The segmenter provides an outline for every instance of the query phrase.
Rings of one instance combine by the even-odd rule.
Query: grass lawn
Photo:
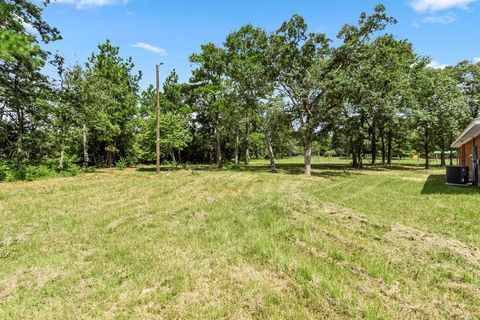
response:
[[[314,177],[301,176],[302,159],[279,160],[280,174],[268,174],[266,161],[254,161],[248,168],[218,171],[201,166],[175,172],[164,171],[158,176],[149,168],[118,170],[103,170],[74,177],[30,182],[0,183],[0,319],[81,319],[85,318],[126,319],[216,319],[282,318],[299,319],[336,318],[340,319],[361,318],[425,319],[440,318],[476,319],[480,313],[480,190],[473,188],[457,188],[444,186],[444,169],[423,170],[410,163],[389,170],[379,167],[358,171],[349,169],[347,162],[336,159],[315,158]]]

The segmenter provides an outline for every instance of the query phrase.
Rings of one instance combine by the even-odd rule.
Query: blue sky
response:
[[[63,40],[51,45],[50,49],[59,51],[66,57],[69,64],[85,61],[101,42],[108,38],[119,47],[122,56],[132,56],[137,68],[145,74],[141,82],[142,89],[154,82],[154,65],[163,61],[162,78],[174,68],[178,72],[182,81],[189,81],[191,67],[187,57],[194,52],[198,52],[201,44],[211,42],[221,45],[227,34],[250,22],[271,32],[294,14],[303,15],[312,31],[325,33],[331,38],[335,37],[340,27],[345,23],[355,23],[361,11],[371,12],[374,6],[381,1],[335,0],[149,0],[58,0],[46,8],[44,14],[46,20],[61,31]],[[388,13],[398,19],[398,24],[387,30],[399,38],[408,39],[419,54],[430,56],[433,60],[432,66],[440,67],[466,59],[471,60],[480,58],[480,0],[392,0],[382,2],[387,8]]]

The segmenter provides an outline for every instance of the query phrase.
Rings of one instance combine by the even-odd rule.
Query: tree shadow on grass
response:
[[[425,168],[412,165],[395,165],[389,166],[383,165],[366,165],[361,169],[353,169],[350,163],[344,163],[316,163],[312,164],[312,176],[326,179],[343,178],[348,178],[358,176],[372,172],[407,171],[421,171]],[[177,170],[187,170],[193,172],[218,172],[216,171],[255,173],[267,173],[271,171],[268,163],[253,163],[246,166],[242,164],[230,167],[225,167],[221,169],[217,169],[215,165],[211,164],[199,164],[179,165],[177,169],[167,166],[161,166],[161,172],[173,172]],[[296,175],[300,176],[304,174],[304,164],[296,162],[294,163],[281,162],[276,164],[278,174]],[[148,166],[135,169],[139,172],[156,172],[155,166]],[[425,190],[433,190],[431,186]],[[440,186],[445,186],[441,182]]]
[[[338,177],[342,177],[346,178],[361,174],[361,173],[350,168],[349,164],[333,164],[329,163],[327,164],[312,164],[312,176],[321,178],[332,179]],[[304,175],[304,165],[301,163],[280,163],[275,165],[279,174],[298,175]],[[270,172],[270,165],[250,165],[248,166],[243,166],[237,169],[238,171],[249,172]]]
[[[479,194],[480,189],[474,186],[468,187],[446,185],[446,174],[435,174],[429,176],[426,181],[420,194]]]
[[[161,172],[174,172],[180,170],[204,171],[216,171],[217,169],[212,165],[194,165],[184,166],[180,165],[176,168],[164,166],[163,165],[160,169]],[[154,166],[150,166],[146,167],[140,167],[136,168],[136,171],[141,172],[156,172],[156,167]]]
[[[338,177],[342,177],[346,178],[361,174],[361,171],[352,169],[348,164],[312,164],[312,176],[321,178],[332,179]],[[262,164],[240,165],[228,168],[217,169],[215,165],[204,165],[206,164],[199,165],[178,166],[177,170],[182,170],[212,172],[218,171],[256,173],[266,173],[270,172],[270,166],[267,164]],[[276,165],[278,173],[276,174],[299,175],[304,175],[304,165],[301,163],[281,163]],[[156,172],[156,167],[141,167],[136,169],[139,172]],[[169,172],[176,171],[172,168],[166,167],[161,167],[161,172]]]
[[[378,164],[372,165],[368,164],[370,165],[364,165],[364,167],[360,170],[373,171],[378,171],[382,172],[391,171],[419,171],[424,170],[426,169],[422,166],[418,166],[413,164],[394,164],[389,166],[385,164]],[[436,168],[440,166],[438,166],[431,166],[431,168]]]

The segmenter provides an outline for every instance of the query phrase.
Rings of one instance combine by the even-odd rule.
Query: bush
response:
[[[79,165],[71,163],[64,171],[68,177],[69,176],[75,175],[81,171],[82,169]]]
[[[226,161],[223,165],[224,168],[227,169],[231,170],[234,169],[240,169],[240,166],[236,164],[232,161]]]
[[[18,180],[25,180],[25,170],[23,169],[17,169],[13,164],[6,162],[0,162],[0,181],[6,181],[10,182]]]
[[[33,166],[29,165],[20,170],[25,172],[21,174],[21,180],[26,180],[31,181],[40,179],[45,178],[51,178],[59,176],[58,172],[50,167],[50,166],[45,165]]]
[[[9,165],[7,163],[1,162],[0,163],[0,181],[6,181],[8,176],[11,174],[11,170]]]
[[[128,167],[128,163],[126,159],[122,157],[118,160],[117,161],[115,165],[117,169],[122,170],[123,170]]]
[[[35,180],[48,178],[72,176],[77,174],[81,169],[78,165],[70,162],[65,162],[64,170],[60,171],[57,168],[57,164],[53,161],[46,161],[45,163],[38,165],[24,165],[19,169],[14,165],[10,163],[6,162],[0,162],[0,181],[6,181],[10,182],[14,181],[23,180],[31,181]]]
[[[164,163],[170,170],[175,171],[178,169],[178,165],[176,161],[165,161]]]
[[[138,158],[135,156],[129,155],[131,156],[127,156],[126,159],[125,159],[129,167],[133,167],[137,166],[137,165],[139,162]]]
[[[66,176],[73,175],[77,173],[81,170],[81,167],[76,163],[80,162],[78,158],[79,157],[65,155],[65,157],[63,163],[63,168],[61,171],[59,168],[60,166],[59,157],[54,158],[56,159],[50,160],[46,160],[41,163],[45,165],[46,165],[51,169],[58,172],[60,176]]]

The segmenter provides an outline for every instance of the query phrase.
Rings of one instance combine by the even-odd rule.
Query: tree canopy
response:
[[[441,164],[445,166],[450,143],[467,123],[480,115],[480,64],[465,60],[444,69],[434,69],[428,66],[430,59],[417,54],[409,41],[388,33],[388,27],[396,23],[383,5],[377,5],[371,13],[361,13],[356,24],[346,24],[338,31],[336,42],[329,39],[326,34],[311,31],[303,17],[295,15],[270,32],[249,23],[226,35],[222,45],[205,43],[188,60],[194,65],[189,82],[181,83],[175,69],[165,78],[160,96],[161,151],[163,162],[184,163],[215,163],[219,169],[226,164],[239,165],[241,159],[247,166],[251,157],[270,159],[270,171],[276,172],[276,158],[297,155],[303,155],[305,175],[312,175],[312,156],[322,153],[350,157],[354,167],[361,168],[367,159],[372,164],[390,165],[393,157],[422,153],[427,168],[432,151],[441,150]],[[46,43],[61,40],[60,32],[42,19],[42,11],[47,2],[0,0],[0,162],[21,171],[23,166],[47,164],[55,170],[64,171],[76,166],[113,166],[116,162],[132,164],[151,163],[155,160],[156,126],[156,92],[152,86],[142,89],[139,85],[142,74],[136,71],[132,58],[122,56],[121,49],[108,40],[100,44],[87,61],[71,66],[59,53],[53,54],[44,49]],[[42,67],[51,64],[59,72],[57,77],[45,76]]]

